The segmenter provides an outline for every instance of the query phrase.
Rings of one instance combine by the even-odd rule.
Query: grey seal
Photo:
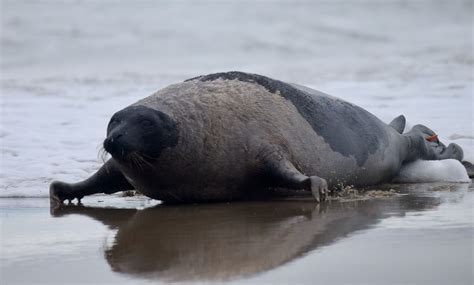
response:
[[[418,159],[435,160],[453,158],[461,161],[463,157],[462,149],[456,143],[446,146],[439,141],[433,131],[422,125],[417,125],[404,134],[405,118],[401,116],[386,124],[364,109],[343,100],[303,86],[283,82],[259,75],[240,72],[225,72],[196,77],[163,89],[114,114],[109,122],[104,148],[112,157],[91,177],[78,183],[53,182],[50,187],[50,198],[56,203],[96,193],[112,193],[124,190],[135,189],[149,197],[172,203],[220,201],[228,201],[271,196],[274,188],[294,189],[288,195],[299,189],[311,191],[316,201],[323,201],[330,190],[340,185],[368,186],[391,181],[397,174],[403,164]]]

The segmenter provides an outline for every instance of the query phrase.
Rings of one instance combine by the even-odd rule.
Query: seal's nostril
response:
[[[121,133],[112,133],[105,139],[103,145],[105,150],[113,156],[118,153],[122,150],[122,152],[125,152],[123,139],[123,134]]]
[[[108,148],[112,145],[113,141],[113,139],[111,138],[107,138],[105,139],[103,144],[105,149],[107,150],[107,148]]]

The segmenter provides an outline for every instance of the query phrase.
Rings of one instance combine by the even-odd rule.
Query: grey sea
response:
[[[474,29],[473,2],[453,0],[385,1],[184,1],[0,0],[0,93],[0,284],[152,284],[172,282],[186,283],[379,284],[474,284],[474,187],[472,183],[420,183],[383,185],[344,199],[335,199],[320,205],[305,197],[286,200],[174,206],[165,205],[142,196],[126,197],[119,195],[85,197],[82,206],[49,207],[48,186],[52,180],[77,181],[89,177],[102,163],[98,153],[108,121],[114,112],[170,84],[203,74],[235,70],[261,74],[285,81],[308,86],[359,105],[386,121],[404,113],[410,125],[421,123],[431,127],[445,143],[455,142],[463,147],[466,160],[474,162]],[[432,171],[435,178],[443,173]]]

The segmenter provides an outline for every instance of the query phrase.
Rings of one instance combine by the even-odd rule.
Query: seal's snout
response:
[[[126,149],[122,141],[123,139],[123,135],[119,133],[120,134],[112,134],[107,137],[104,141],[103,145],[105,150],[109,153],[114,157],[122,157],[125,155],[125,151]]]

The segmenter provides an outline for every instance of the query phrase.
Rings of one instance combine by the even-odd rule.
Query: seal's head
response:
[[[143,106],[130,106],[114,114],[109,122],[107,130],[107,137],[103,144],[106,151],[111,154],[113,158],[120,162],[133,162],[136,158],[148,160],[156,160],[164,148],[173,146],[177,144],[178,136],[177,124],[170,116],[160,111]]]

